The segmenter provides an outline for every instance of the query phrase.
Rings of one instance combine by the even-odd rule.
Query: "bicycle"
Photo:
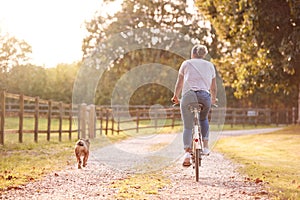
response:
[[[199,103],[192,103],[188,105],[188,106],[190,110],[194,115],[193,125],[192,136],[192,150],[191,154],[192,158],[192,165],[195,170],[196,182],[200,181],[199,180],[199,167],[201,166],[203,149],[203,142],[200,124],[199,121],[199,117],[200,113],[203,108],[203,104]]]
[[[199,168],[201,167],[202,157],[203,155],[207,155],[208,156],[210,154],[204,154],[203,152],[204,148],[203,141],[199,119],[200,113],[203,108],[204,104],[195,102],[188,105],[188,106],[190,110],[194,115],[193,125],[192,136],[192,150],[191,154],[192,158],[192,163],[193,167],[195,170],[196,182],[200,181],[199,180]],[[215,104],[214,104],[210,106],[213,107],[219,107]]]
[[[192,138],[192,148],[190,153],[192,158],[192,165],[195,170],[196,182],[199,182],[199,168],[201,167],[203,152],[204,147],[203,142],[202,136],[200,123],[199,118],[201,110],[203,110],[204,105],[202,103],[196,102],[195,102],[188,104],[188,106],[189,110],[193,113],[194,117],[193,121]],[[217,103],[210,106],[213,107],[218,107]],[[175,104],[173,104],[173,107],[177,105]]]

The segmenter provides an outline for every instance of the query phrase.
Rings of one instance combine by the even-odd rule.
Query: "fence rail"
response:
[[[73,128],[74,115],[76,116],[71,105],[60,102],[50,101],[52,100],[47,101],[39,99],[39,97],[29,97],[24,95],[20,95],[3,92],[1,92],[0,100],[1,104],[0,129],[0,144],[4,144],[4,134],[18,133],[19,135],[18,139],[21,144],[23,141],[23,133],[34,133],[34,141],[38,142],[39,133],[46,133],[47,140],[49,141],[51,133],[58,133],[58,140],[61,141],[63,132],[69,134],[69,138],[71,141],[72,133],[79,131]],[[18,130],[17,127],[7,127],[5,121],[9,118],[14,118],[14,120],[18,121]],[[33,120],[33,128],[28,130],[24,129],[24,120],[31,119]],[[41,129],[39,125],[40,125],[41,119],[46,119],[47,121],[46,129]],[[58,125],[55,130],[52,125],[54,119],[58,121]],[[63,130],[63,123],[68,123],[68,129]]]
[[[22,95],[7,93],[2,91],[0,95],[0,144],[4,145],[4,138],[6,134],[18,134],[18,142],[23,143],[23,134],[34,134],[34,142],[38,142],[39,134],[45,134],[48,142],[52,133],[58,133],[58,140],[61,141],[63,134],[68,134],[68,139],[77,138],[92,138],[96,137],[97,133],[106,135],[111,134],[118,134],[122,131],[133,131],[138,132],[144,129],[150,128],[155,129],[163,127],[173,127],[182,125],[180,111],[178,107],[134,106],[100,106],[81,104],[82,105],[67,104],[50,100],[43,100],[38,97],[30,97]],[[213,113],[210,113],[211,123],[219,125],[224,123],[224,120],[218,121],[218,119],[225,119],[225,124],[229,124],[232,126],[239,124],[251,124],[255,125],[264,124],[295,124],[297,120],[296,115],[297,111],[296,108],[279,110],[252,108],[213,108]],[[24,122],[27,119],[33,120],[33,124],[31,129],[25,129]],[[9,127],[9,123],[5,123],[12,117],[14,121],[18,121],[18,126]],[[40,127],[43,120],[44,128]]]

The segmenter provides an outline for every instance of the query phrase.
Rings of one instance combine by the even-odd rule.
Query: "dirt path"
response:
[[[24,186],[7,191],[0,194],[0,199],[39,199],[43,200],[56,199],[115,199],[119,189],[112,187],[112,184],[136,173],[159,172],[162,176],[166,177],[170,180],[170,184],[159,190],[157,194],[144,194],[145,199],[215,199],[269,199],[268,194],[260,181],[251,180],[241,175],[237,171],[237,166],[218,153],[213,152],[203,160],[203,165],[201,168],[200,180],[198,183],[194,181],[194,170],[191,168],[183,168],[181,165],[183,155],[181,145],[181,135],[165,134],[127,140],[92,152],[87,167],[82,170],[78,170],[75,165],[69,166],[64,171],[54,172],[46,177],[42,180],[30,183]],[[136,188],[137,192],[141,188]]]

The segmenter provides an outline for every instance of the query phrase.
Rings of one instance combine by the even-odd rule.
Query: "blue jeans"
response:
[[[184,129],[183,132],[183,139],[184,149],[189,148],[191,148],[192,143],[192,139],[193,119],[194,117],[192,112],[189,109],[188,105],[191,103],[196,103],[194,102],[202,103],[204,107],[200,114],[199,120],[200,122],[202,138],[204,140],[208,140],[209,138],[209,129],[208,114],[211,107],[211,98],[210,93],[209,93],[205,91],[193,91],[189,90],[191,91],[186,92],[183,96],[180,103],[181,114],[183,122]]]

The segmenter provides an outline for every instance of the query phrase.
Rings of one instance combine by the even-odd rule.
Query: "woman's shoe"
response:
[[[208,156],[210,153],[210,152],[209,148],[203,148],[202,155],[204,155]]]
[[[190,153],[186,152],[183,164],[181,164],[185,167],[187,167],[191,166],[190,157],[191,159]]]

